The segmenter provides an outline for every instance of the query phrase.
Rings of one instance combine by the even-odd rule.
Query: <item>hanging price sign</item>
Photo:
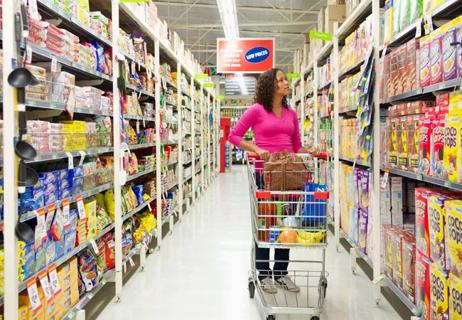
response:
[[[37,223],[36,230],[35,228],[36,237],[38,237],[39,243],[40,243],[45,240],[46,240],[47,236],[46,221],[46,212],[44,208],[42,208],[36,211]]]
[[[287,76],[289,80],[294,79],[299,79],[300,77],[300,73],[288,73]]]
[[[39,280],[46,299],[47,301],[47,303],[50,303],[52,301],[53,297],[54,296],[51,288],[50,285],[47,273],[44,269],[44,271],[41,271],[38,275]]]
[[[28,280],[26,284],[31,308],[36,313],[40,310],[42,306],[38,292],[37,284],[35,278],[32,278]]]
[[[76,197],[77,203],[77,205],[79,217],[80,220],[85,221],[87,217],[86,218],[86,213],[84,204],[83,199],[81,195],[80,195]]]
[[[214,88],[215,86],[215,84],[213,83],[204,83],[204,88]]]
[[[218,100],[222,100],[226,97],[223,95],[217,95],[216,98]]]
[[[68,228],[70,225],[70,200],[68,199],[64,199],[62,202],[62,213],[64,221],[64,228]]]
[[[203,73],[201,74],[195,74],[194,77],[196,80],[199,80],[208,78],[208,74]]]
[[[56,265],[53,264],[49,269],[48,272],[49,282],[55,296],[59,294],[61,291],[61,289],[57,273],[57,269]]]
[[[310,40],[311,39],[317,39],[325,41],[332,41],[332,34],[330,33],[320,32],[315,30],[311,30],[309,33]]]

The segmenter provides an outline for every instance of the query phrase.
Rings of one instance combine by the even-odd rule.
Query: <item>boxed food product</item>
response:
[[[433,124],[434,115],[426,114],[424,118],[421,119],[419,133],[419,173],[425,175],[430,175],[431,150],[431,139],[433,128],[434,122]]]
[[[398,130],[398,144],[399,142],[398,148],[399,152],[398,157],[398,166],[402,169],[407,171],[409,158],[408,157],[408,130],[407,119],[409,119],[405,116],[403,116],[399,118]],[[405,113],[407,112],[402,112]]]
[[[432,42],[432,38],[428,35],[420,39],[419,50],[419,71],[420,87],[426,87],[430,85],[432,78],[431,74],[430,45]],[[438,60],[435,61],[438,62]]]
[[[408,116],[407,126],[408,130],[407,129],[408,138],[407,136],[408,148],[409,159],[408,166],[408,170],[417,173],[419,170],[419,123],[421,120],[422,115],[419,114]]]
[[[402,240],[404,236],[403,235],[401,231],[402,230],[397,230],[393,235],[392,241],[393,261],[393,274],[392,279],[395,284],[400,288],[403,288],[403,281],[402,258]]]
[[[429,226],[428,215],[428,198],[434,194],[438,193],[434,190],[426,188],[415,188],[415,198],[416,220],[416,246],[419,251],[423,254],[430,258]]]
[[[456,78],[458,74],[457,57],[457,46],[452,45],[456,42],[456,29],[454,28],[444,33],[442,40],[443,64],[443,77],[444,81],[450,80]]]
[[[461,279],[450,274],[448,283],[449,285],[449,315],[451,320],[462,320],[462,281]]]
[[[462,76],[462,48],[460,45],[457,49],[457,59],[458,75],[459,77]],[[458,43],[462,43],[462,26],[458,26],[456,30],[456,39]]]
[[[460,180],[459,171],[462,169],[459,167],[462,160],[460,159],[461,155],[462,145],[461,137],[462,123],[462,109],[453,109],[448,112],[448,116],[447,121],[445,127],[445,140],[443,160],[444,162],[444,167],[447,172],[447,176],[450,182],[459,182]]]
[[[444,154],[444,139],[445,135],[444,133],[445,129],[444,127],[446,119],[446,113],[443,111],[435,116],[432,126],[433,128],[431,135],[430,144],[430,175],[436,177],[443,178],[445,177]]]
[[[404,237],[402,239],[402,263],[403,285],[403,290],[409,299],[414,302],[415,296],[415,277],[416,257],[416,253],[415,236],[409,233],[405,233]]]
[[[431,315],[430,319],[438,319],[449,320],[449,295],[448,286],[447,273],[439,269],[437,264],[433,263],[430,268],[430,290],[431,294],[430,298],[431,306]]]
[[[443,58],[442,45],[442,37],[437,35],[432,40],[430,44],[430,67],[431,79],[430,84],[435,84],[439,83],[443,81],[443,67],[442,65],[443,61],[442,56]]]
[[[391,177],[391,204],[392,224],[394,225],[403,226],[403,182],[402,177]]]
[[[462,278],[462,200],[451,200],[445,202],[446,214],[446,248],[448,257],[449,267],[451,274],[457,277]]]
[[[433,262],[437,264],[441,270],[447,270],[446,256],[445,233],[445,220],[446,222],[444,206],[445,201],[451,199],[444,195],[440,194],[436,194],[429,197],[428,200],[428,212],[429,228],[430,250],[430,256]]]
[[[416,298],[415,300],[417,308],[422,311],[423,315],[422,316],[423,319],[430,319],[430,267],[431,263],[429,259],[417,249],[416,252],[416,267],[415,272],[416,278],[415,282],[416,292]]]
[[[391,279],[393,279],[394,253],[393,248],[393,241],[392,241],[395,235],[395,227],[391,225],[383,225],[384,235],[384,273]]]

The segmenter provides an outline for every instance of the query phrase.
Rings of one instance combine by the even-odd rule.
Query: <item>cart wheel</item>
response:
[[[255,286],[253,282],[249,282],[248,284],[249,296],[252,300],[254,298],[255,292]]]
[[[313,316],[312,318],[311,316],[311,320],[319,320],[321,319],[317,316]]]
[[[275,316],[273,315],[268,315],[267,320],[276,320]]]

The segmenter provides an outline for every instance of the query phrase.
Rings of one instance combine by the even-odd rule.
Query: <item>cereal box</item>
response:
[[[419,146],[419,122],[422,115],[416,114],[418,115],[412,115],[408,117],[407,129],[408,155],[409,160],[408,165],[408,170],[417,173],[419,169],[419,152],[418,154]]]
[[[384,233],[384,267],[384,271],[387,276],[391,279],[393,278],[393,264],[394,258],[393,245],[392,240],[394,236],[394,227],[391,225],[383,225]]]
[[[430,66],[431,80],[431,84],[435,84],[439,83],[443,81],[443,76],[442,61],[443,63],[442,54],[442,36],[437,36],[431,41],[430,46]]]
[[[402,246],[401,248],[403,236],[402,232],[396,232],[392,240],[393,258],[393,275],[392,279],[393,281],[398,287],[403,288],[403,281],[402,258]]]
[[[433,115],[426,115],[424,119],[420,122],[419,137],[419,173],[425,175],[429,175],[430,171],[431,151],[431,137],[433,129]]]
[[[398,126],[398,122],[396,118],[392,118],[389,123],[390,125],[389,129],[390,139],[390,146],[388,162],[391,168],[396,167],[397,167],[398,163],[398,129],[397,131]]]
[[[429,227],[428,223],[428,198],[436,193],[435,191],[427,188],[416,188],[415,191],[416,228],[416,245],[418,250],[419,250],[428,257],[430,257]]]
[[[415,296],[415,263],[416,255],[415,236],[409,233],[405,233],[404,237],[402,239],[402,262],[403,284],[403,288],[404,292],[410,300],[414,302]]]
[[[433,128],[431,136],[430,149],[430,175],[436,177],[443,178],[445,175],[445,168],[443,159],[445,130],[444,126],[446,117],[445,113],[440,113],[433,121]]]
[[[445,202],[446,214],[447,219],[446,228],[446,248],[448,257],[449,267],[451,274],[457,277],[462,278],[462,200],[451,200]]]
[[[419,54],[419,72],[420,86],[423,87],[429,86],[431,84],[430,57],[430,46],[431,40],[430,36],[426,36],[421,38]]]
[[[430,256],[433,262],[437,264],[441,270],[447,270],[446,256],[445,235],[445,218],[444,201],[451,199],[446,196],[441,194],[437,194],[429,197],[428,202],[428,214],[429,226],[430,248]]]
[[[418,250],[416,250],[416,268],[415,272],[416,277],[415,281],[416,293],[416,300],[415,298],[417,308],[422,311],[422,319],[430,319],[430,260],[423,254]]]
[[[450,80],[456,78],[458,73],[457,64],[457,48],[453,44],[456,40],[456,30],[457,29],[453,28],[446,33],[442,38],[443,66],[443,77],[444,81]]]
[[[449,277],[449,315],[451,320],[462,320],[462,280],[450,274]]]
[[[457,49],[457,57],[458,75],[459,77],[462,76],[462,46],[458,46]],[[456,35],[457,41],[459,44],[462,43],[462,26],[459,26],[456,31]]]
[[[431,304],[431,314],[430,319],[438,320],[440,319],[445,320],[449,320],[449,299],[448,282],[447,273],[441,270],[440,269],[437,264],[433,263],[430,268],[430,278],[431,294],[430,298]]]
[[[458,166],[461,161],[460,157],[461,143],[462,115],[462,109],[454,109],[449,111],[447,121],[445,127],[445,136],[444,153],[443,158],[445,169],[447,172],[447,177],[449,181],[454,182],[459,182],[459,172],[460,168]]]
[[[408,117],[404,116],[400,118],[399,123],[399,130],[400,138],[398,139],[399,143],[399,147],[398,162],[400,168],[404,170],[407,170],[408,166],[408,159],[409,161],[408,154],[408,136],[407,131],[408,133],[408,128],[407,121]]]

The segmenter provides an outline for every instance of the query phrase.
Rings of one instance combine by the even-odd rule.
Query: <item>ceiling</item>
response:
[[[325,4],[326,0],[256,0],[252,2],[245,0],[236,0],[240,37],[256,38],[269,37],[276,39],[276,65],[285,68],[293,62],[293,52],[298,48],[303,47],[305,36],[309,30],[316,28],[318,9]],[[170,28],[178,32],[185,43],[185,47],[191,49],[200,62],[208,66],[216,66],[216,39],[224,36],[216,0],[163,0],[155,2],[158,8],[159,17],[166,20]]]

